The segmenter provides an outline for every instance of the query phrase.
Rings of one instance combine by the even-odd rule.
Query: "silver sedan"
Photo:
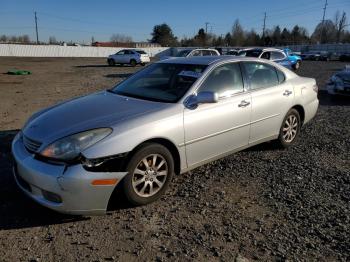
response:
[[[275,139],[283,148],[295,144],[302,126],[311,120],[315,115],[318,107],[317,86],[314,79],[298,76],[289,70],[273,62],[252,58],[218,56],[214,57],[179,58],[151,64],[111,89],[71,100],[35,113],[16,136],[12,144],[12,151],[15,159],[14,174],[18,186],[29,196],[42,205],[63,213],[92,215],[104,213],[114,190],[118,186],[132,205],[143,205],[156,200],[164,193],[170,182],[173,175],[183,173],[209,162],[260,143]]]

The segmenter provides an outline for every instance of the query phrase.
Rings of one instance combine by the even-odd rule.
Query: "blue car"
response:
[[[302,59],[300,56],[293,53],[292,54],[292,50],[288,48],[286,48],[282,51],[284,51],[292,65],[292,67],[294,70],[298,70],[300,67]]]

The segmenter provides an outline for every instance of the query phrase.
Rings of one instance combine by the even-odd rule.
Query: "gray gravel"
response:
[[[166,195],[156,203],[143,207],[127,208],[121,199],[113,205],[113,209],[108,215],[100,217],[74,217],[61,215],[38,206],[18,191],[11,176],[10,145],[13,133],[0,131],[0,261],[155,261],[248,261],[253,260],[276,261],[350,261],[350,99],[330,99],[322,89],[319,94],[321,104],[316,118],[303,128],[299,142],[293,147],[287,150],[276,148],[273,143],[266,143],[203,166],[191,172],[175,177]],[[330,75],[345,64],[337,62],[304,62],[299,74],[316,78],[321,90]],[[124,68],[117,68],[118,72],[123,73]]]

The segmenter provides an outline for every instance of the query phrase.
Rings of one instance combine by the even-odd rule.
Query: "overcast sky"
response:
[[[131,36],[134,41],[145,41],[150,38],[153,26],[165,22],[173,29],[175,35],[180,38],[184,36],[192,37],[201,27],[205,28],[205,22],[209,23],[207,27],[208,31],[220,35],[229,32],[234,21],[237,17],[246,30],[254,29],[261,34],[262,29],[264,13],[267,12],[266,27],[271,28],[276,25],[283,27],[291,28],[296,24],[306,27],[309,33],[312,33],[315,27],[321,20],[325,1],[321,0],[295,0],[291,1],[273,0],[247,0],[243,1],[223,0],[170,0],[135,0],[131,1],[93,0],[64,0],[56,1],[34,0],[14,0],[10,1],[1,1],[0,16],[0,34],[15,35],[27,34],[35,40],[34,11],[37,11],[39,31],[39,40],[48,41],[49,36],[55,36],[57,40],[90,43],[92,35],[98,41],[108,41],[113,32]],[[345,11],[348,15],[348,23],[350,23],[350,0],[328,0],[326,19],[333,19],[336,11]]]

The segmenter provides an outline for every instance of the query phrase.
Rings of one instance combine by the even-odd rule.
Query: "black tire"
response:
[[[146,144],[139,148],[129,161],[127,167],[128,174],[125,177],[122,182],[122,187],[126,198],[131,204],[136,206],[148,204],[158,199],[163,195],[171,181],[174,171],[174,161],[172,156],[169,150],[165,147],[159,144],[152,143]],[[140,170],[144,159],[146,158],[148,164],[153,161],[154,154],[155,155],[159,156],[157,164],[160,165],[163,160],[166,162],[158,169],[152,169],[157,171],[153,173],[158,176],[159,180],[152,180],[151,175],[148,175],[147,171],[145,171],[146,174],[142,175],[135,173],[136,169]],[[167,168],[167,174],[163,180],[161,181],[161,177],[159,174],[165,170],[159,172],[163,167]],[[146,185],[148,183],[152,184],[152,188],[155,188],[156,185],[156,191],[152,196],[150,185]],[[145,196],[140,196],[142,189],[145,188],[144,192]],[[143,180],[139,185],[135,186],[136,182]],[[161,187],[158,187],[158,181],[163,183]],[[154,163],[152,163],[150,168],[157,165]],[[145,169],[147,170],[147,167],[143,164]],[[139,179],[136,179],[138,175]],[[147,194],[150,196],[146,196]]]
[[[146,63],[142,63],[139,65],[144,66],[146,65]]]
[[[135,67],[137,64],[136,60],[132,59],[130,61],[130,65],[133,67]]]
[[[287,148],[291,146],[298,140],[301,126],[301,121],[300,116],[297,110],[295,109],[290,109],[286,115],[281,125],[281,127],[279,133],[278,140],[277,140],[279,145],[284,148]],[[292,129],[296,131],[294,137],[290,136],[290,138],[286,133],[288,132],[284,129],[288,128],[287,121],[288,120],[289,121],[295,118],[297,125],[295,129],[294,128]]]
[[[108,62],[109,66],[115,66],[115,62],[114,59],[108,59]]]

